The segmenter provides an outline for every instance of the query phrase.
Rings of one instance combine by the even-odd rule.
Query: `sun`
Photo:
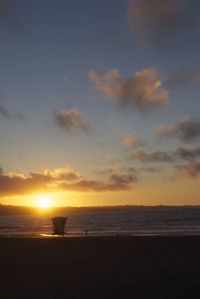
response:
[[[51,196],[47,194],[41,194],[37,196],[37,206],[42,209],[46,209],[51,207],[52,205],[52,203]]]

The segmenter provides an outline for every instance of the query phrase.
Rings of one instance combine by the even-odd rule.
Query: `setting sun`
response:
[[[37,205],[38,207],[43,209],[50,208],[52,205],[52,203],[50,195],[46,194],[41,194],[43,195],[39,195],[37,199]]]

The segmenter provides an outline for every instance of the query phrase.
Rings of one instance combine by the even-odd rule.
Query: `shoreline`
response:
[[[31,233],[26,234],[26,233],[22,234],[18,233],[8,234],[0,234],[0,239],[5,239],[10,238],[16,239],[14,238],[21,239],[19,238],[26,239],[54,239],[58,238],[67,239],[74,239],[79,238],[77,239],[96,238],[108,238],[106,239],[113,238],[167,238],[176,238],[189,237],[187,238],[194,237],[199,237],[200,239],[200,234],[199,232],[197,233],[148,233],[128,234],[90,234],[86,236],[87,235],[81,234],[73,234],[55,235],[53,232],[52,234],[48,233],[43,233],[39,234]]]

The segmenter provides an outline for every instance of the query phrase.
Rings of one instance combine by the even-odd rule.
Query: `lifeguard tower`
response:
[[[51,219],[53,223],[54,234],[57,235],[64,235],[65,233],[65,226],[67,219],[67,217],[55,217]]]

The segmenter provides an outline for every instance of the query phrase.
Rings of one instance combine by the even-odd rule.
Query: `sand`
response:
[[[39,299],[46,298],[87,298],[91,299],[106,298],[154,298],[171,298],[200,298],[200,237],[196,236],[188,237],[99,237],[44,239],[24,238],[0,238],[0,298],[35,298]]]

